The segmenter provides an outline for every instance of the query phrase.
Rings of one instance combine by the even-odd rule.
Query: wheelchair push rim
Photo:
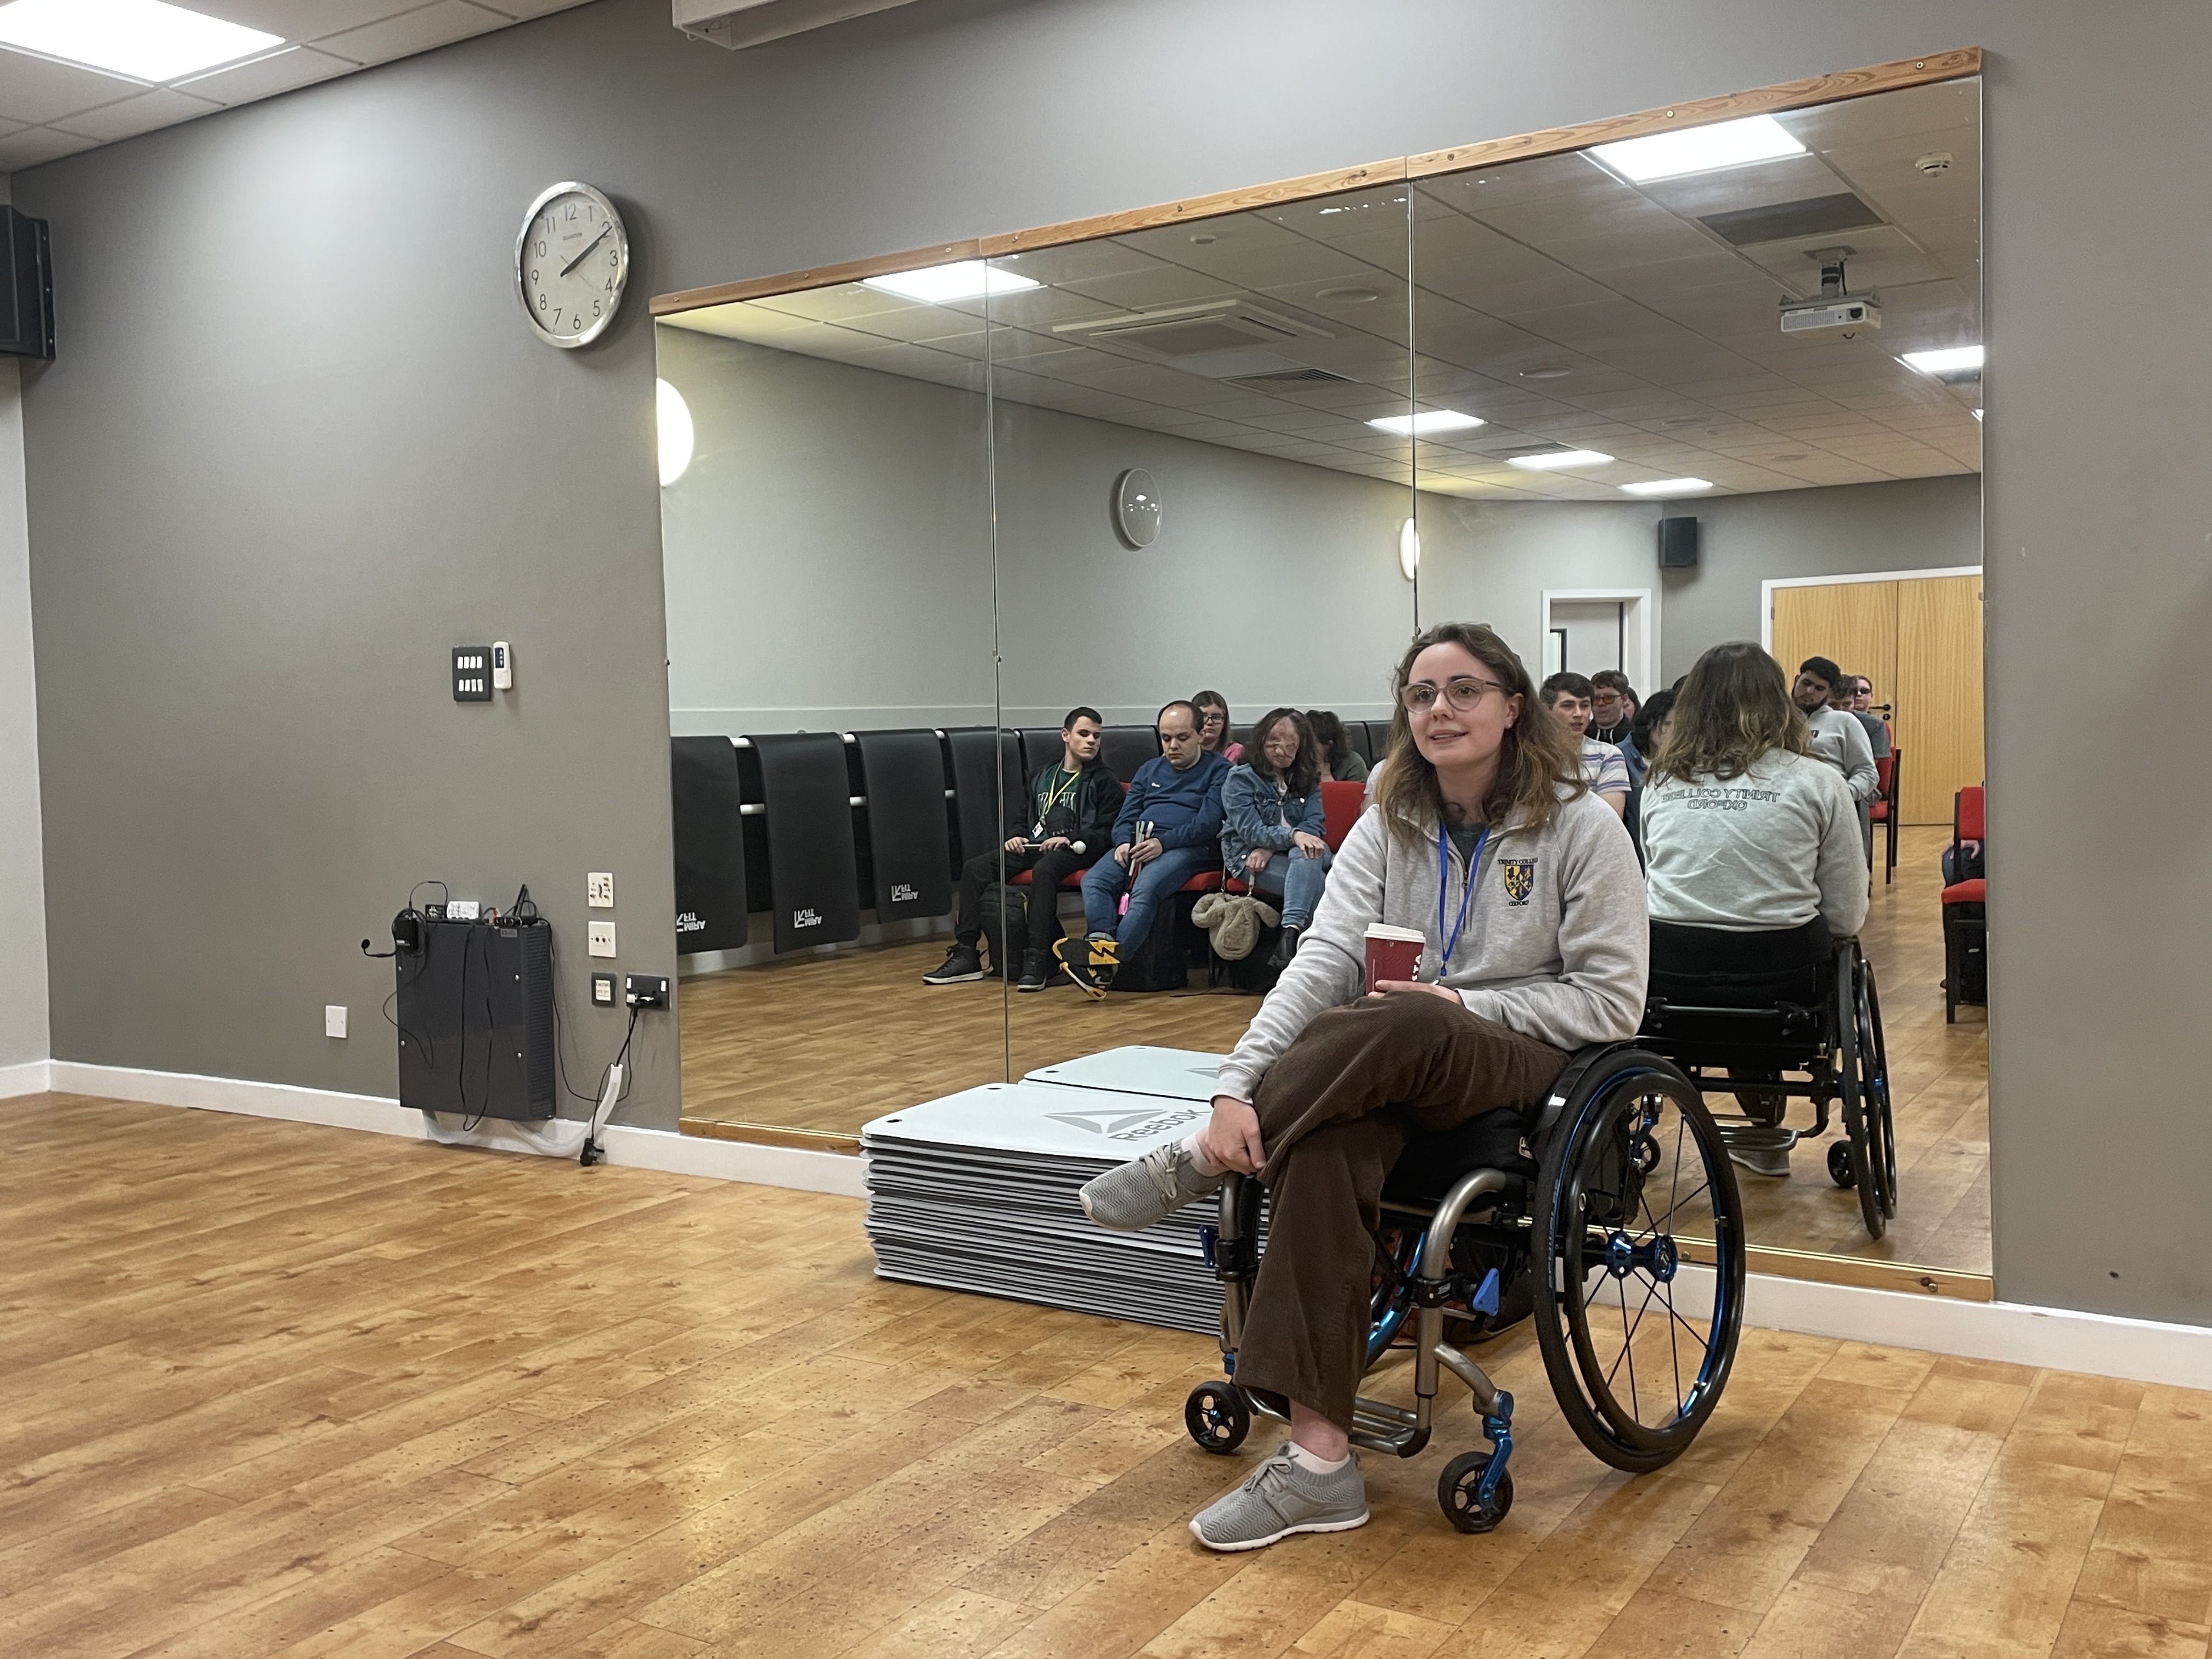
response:
[[[1893,1121],[1875,976],[1872,963],[1863,960],[1857,1010],[1862,1053],[1868,1056],[1867,1079],[1869,1164],[1880,1181],[1879,1200],[1884,1217],[1893,1218],[1898,1212],[1899,1176]]]
[[[1849,1166],[1863,1224],[1870,1239],[1880,1240],[1886,1231],[1887,1210],[1883,1203],[1884,1170],[1875,1122],[1882,1091],[1877,1085],[1863,1000],[1863,958],[1853,953],[1847,958],[1848,969],[1835,975],[1836,1065],[1841,1100],[1841,1119],[1848,1146]]]
[[[1555,1395],[1571,1428],[1594,1454],[1614,1467],[1640,1474],[1662,1466],[1686,1449],[1717,1404],[1730,1369],[1741,1324],[1745,1271],[1741,1206],[1727,1151],[1698,1091],[1672,1066],[1642,1054],[1629,1056],[1553,1138],[1546,1155],[1535,1229],[1539,1342]],[[1711,1263],[1694,1262],[1682,1247],[1685,1240]]]

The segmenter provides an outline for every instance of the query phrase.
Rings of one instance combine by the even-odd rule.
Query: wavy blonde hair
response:
[[[1419,653],[1440,643],[1457,644],[1483,664],[1508,695],[1522,700],[1522,714],[1502,735],[1497,773],[1483,809],[1486,822],[1502,827],[1510,823],[1538,830],[1547,823],[1565,790],[1567,799],[1586,793],[1577,740],[1538,699],[1533,682],[1517,654],[1486,624],[1445,622],[1425,630],[1412,641],[1392,676],[1393,710],[1387,755],[1375,793],[1385,827],[1402,842],[1418,846],[1431,839],[1444,819],[1444,803],[1434,766],[1418,750],[1401,696]]]
[[[1802,755],[1810,753],[1810,732],[1804,716],[1791,700],[1784,670],[1762,647],[1746,641],[1715,646],[1701,656],[1681,684],[1668,714],[1666,735],[1650,764],[1651,780],[1708,778],[1728,781],[1742,775],[1765,755],[1778,750]]]

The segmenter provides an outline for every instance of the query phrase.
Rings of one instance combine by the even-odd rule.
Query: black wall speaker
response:
[[[1698,562],[1698,520],[1694,517],[1662,519],[1658,525],[1658,565],[1662,569],[1695,568]]]
[[[11,207],[0,206],[0,353],[51,361],[55,353],[48,222],[23,216]]]

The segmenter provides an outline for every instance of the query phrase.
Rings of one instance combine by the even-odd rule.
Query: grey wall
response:
[[[0,1068],[45,1060],[49,1051],[46,922],[31,599],[22,463],[22,429],[17,364],[0,359]]]
[[[683,733],[991,723],[994,552],[982,394],[677,329],[662,328],[659,368],[691,406],[698,447],[690,469],[662,495],[671,688],[675,729]],[[1398,528],[1411,509],[1404,486],[1108,422],[999,402],[995,451],[999,695],[1008,724],[1055,726],[1076,702],[1097,706],[1109,721],[1150,721],[1161,703],[1206,686],[1222,690],[1240,723],[1278,703],[1333,708],[1354,718],[1389,713],[1384,675],[1412,627],[1412,590],[1396,568]],[[1169,509],[1152,546],[1132,552],[1114,534],[1109,507],[1115,479],[1132,465],[1149,470]]]
[[[1662,684],[1686,673],[1701,652],[1726,640],[1760,638],[1761,581],[1808,576],[1972,565],[1981,563],[1981,478],[1960,476],[1720,497],[1670,503],[1671,516],[1695,515],[1700,521],[1700,563],[1693,570],[1661,572],[1656,566],[1656,503],[1473,501],[1424,494],[1421,499],[1424,615],[1463,614],[1496,625],[1531,664],[1540,661],[1541,595],[1547,587],[1649,587],[1656,603]]]
[[[2212,441],[2212,314],[2124,302],[2130,274],[2200,270],[2212,255],[2197,113],[2212,10],[2192,0],[2087,9],[2069,0],[1888,0],[1779,10],[1758,0],[1570,0],[1539,8],[1378,0],[1351,14],[1322,0],[935,0],[735,57],[675,36],[660,0],[604,3],[18,175],[17,201],[54,220],[63,353],[25,397],[56,1052],[74,1058],[388,1089],[389,1046],[323,1047],[314,1005],[341,993],[359,1008],[380,981],[346,953],[419,873],[483,888],[532,878],[573,937],[585,870],[617,867],[632,963],[669,961],[665,701],[648,331],[636,313],[600,349],[568,356],[536,347],[513,313],[505,262],[520,208],[552,179],[594,179],[629,205],[640,231],[639,290],[667,290],[1164,200],[1974,43],[1986,47],[1990,770],[1999,884],[1992,910],[1996,1266],[2006,1298],[2172,1319],[2212,1320],[2212,1273],[2189,1221],[2205,1215],[2193,1049],[2212,871],[2200,785],[2141,714],[2212,629],[2212,544],[2193,479]],[[525,691],[493,708],[455,709],[439,683],[447,646],[497,631],[519,645]],[[665,1122],[676,1100],[668,1045],[643,1054],[637,1110]],[[2162,850],[2155,883],[2084,878],[2153,837]],[[1115,70],[1140,40],[1172,40],[1135,79]],[[97,659],[128,672],[63,678],[61,665]]]

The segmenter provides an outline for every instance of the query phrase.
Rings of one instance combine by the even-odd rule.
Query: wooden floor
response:
[[[690,1133],[750,1134],[758,1124],[851,1138],[869,1119],[917,1103],[1121,1044],[1142,1043],[1224,1053],[1234,1046],[1259,1002],[1232,992],[1115,995],[1094,1003],[1065,983],[1040,994],[1009,994],[995,981],[933,988],[919,982],[946,948],[943,940],[877,947],[686,979],[679,1000],[685,1127]],[[1894,884],[1880,885],[1863,937],[1881,991],[1900,1156],[1901,1214],[1881,1243],[1866,1237],[1855,1195],[1833,1187],[1825,1172],[1825,1142],[1798,1152],[1788,1178],[1741,1176],[1753,1242],[1767,1246],[1936,1267],[1972,1275],[1990,1273],[1986,1025],[1983,1009],[1964,1008],[1955,1026],[1943,1022],[1938,860],[1948,831],[1905,830]],[[1790,1121],[1809,1124],[1810,1105],[1796,1103]]]
[[[1314,1656],[2204,1656],[2212,1612],[2212,1395],[1754,1331],[1699,1443],[1668,1471],[1632,1482],[1592,1461],[1559,1420],[1532,1346],[1510,1337],[1484,1355],[1521,1401],[1514,1513],[1487,1539],[1451,1533],[1431,1496],[1443,1461],[1477,1439],[1454,1382],[1437,1444],[1418,1460],[1368,1463],[1374,1520],[1362,1530],[1227,1558],[1199,1550],[1184,1523],[1269,1447],[1212,1459],[1182,1437],[1182,1396],[1218,1364],[1207,1341],[1069,1314],[875,1281],[854,1200],[452,1148],[248,1118],[52,1096],[0,1103],[13,1185],[1,1221],[0,1653],[46,1659],[729,1659]]]

